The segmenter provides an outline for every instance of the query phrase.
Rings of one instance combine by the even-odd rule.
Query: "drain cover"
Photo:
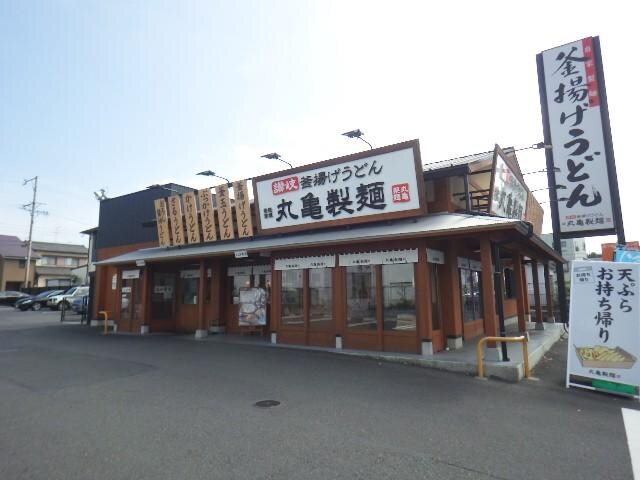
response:
[[[254,406],[262,408],[267,408],[274,407],[280,405],[280,402],[275,400],[262,400],[255,403]]]

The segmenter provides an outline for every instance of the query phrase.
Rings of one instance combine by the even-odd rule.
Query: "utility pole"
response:
[[[36,201],[38,180],[38,176],[36,176],[31,179],[26,180],[22,183],[24,187],[27,183],[33,182],[33,195],[32,202],[23,206],[22,208],[30,212],[30,224],[28,242],[28,248],[24,283],[25,287],[30,287],[29,277],[30,273],[30,265],[32,253],[32,237],[35,214],[41,214],[46,215],[49,213],[45,211],[37,211],[36,206],[38,205]]]

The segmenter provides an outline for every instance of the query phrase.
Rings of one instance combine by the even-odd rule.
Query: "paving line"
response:
[[[640,480],[640,411],[622,408],[622,414],[626,432],[628,446],[630,454],[634,479],[636,480]]]

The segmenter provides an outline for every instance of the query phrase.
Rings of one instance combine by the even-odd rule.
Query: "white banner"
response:
[[[482,271],[482,265],[481,261],[473,260],[474,259],[469,259],[469,268],[474,271]]]
[[[417,146],[413,146],[354,160],[324,162],[319,166],[273,178],[255,179],[255,188],[262,230],[285,228],[292,229],[303,229],[306,224],[340,221],[355,221],[359,218],[391,214],[398,216],[404,212],[413,211],[418,215],[421,203],[417,177],[422,181],[421,166],[417,166],[415,151]]]
[[[291,270],[311,268],[330,268],[335,267],[335,255],[330,255],[328,256],[318,256],[308,257],[290,258],[276,259],[274,266],[275,270]]]
[[[445,259],[444,252],[435,249],[427,248],[427,263],[443,264],[445,263]]]
[[[237,266],[227,267],[227,276],[247,276],[252,274],[252,268],[249,264],[245,266]]]
[[[555,168],[559,170],[554,173],[557,189],[560,232],[564,233],[597,230],[609,230],[615,228],[601,113],[601,100],[594,57],[593,38],[590,37],[542,52],[546,90],[549,127]]]
[[[469,259],[464,257],[457,257],[457,260],[458,268],[463,269],[468,269],[470,268],[469,263]]]
[[[187,270],[181,270],[180,273],[180,278],[198,278],[200,277],[200,273],[199,269],[191,269]]]
[[[640,264],[607,262],[576,261],[572,263],[571,280],[570,322],[567,383],[570,384],[569,374],[591,379],[636,386],[640,386],[640,365],[637,360],[640,353],[640,292],[639,288],[640,272]]]
[[[418,262],[418,249],[408,249],[406,250],[401,250],[379,251],[362,253],[348,254],[343,254],[339,255],[339,266],[345,266],[372,265],[381,264],[393,264],[416,263]]]
[[[140,270],[136,269],[137,270],[123,270],[122,273],[122,279],[138,279],[140,276]]]
[[[263,265],[256,265],[252,266],[252,273],[255,275],[267,275],[271,273],[272,269],[270,264],[265,264]]]

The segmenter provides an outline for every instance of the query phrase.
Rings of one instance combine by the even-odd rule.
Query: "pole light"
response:
[[[196,175],[209,176],[219,178],[227,182],[227,186],[231,186],[232,184],[229,179],[226,178],[216,174],[216,173],[210,170],[200,172]]]
[[[275,152],[267,154],[261,156],[261,158],[271,159],[274,160],[278,160],[286,164],[291,168],[293,168],[293,165],[287,161],[282,158],[282,156]]]
[[[373,147],[368,141],[363,138],[364,133],[359,129],[355,129],[341,134],[349,138],[356,138],[366,143],[370,148],[371,149],[373,149]]]

